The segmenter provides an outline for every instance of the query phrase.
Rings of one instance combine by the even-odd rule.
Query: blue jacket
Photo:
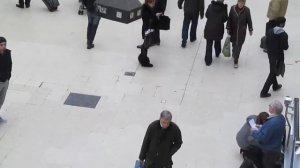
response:
[[[280,114],[281,115],[274,116],[269,118],[263,125],[259,131],[255,131],[253,132],[253,136],[260,144],[260,146],[263,152],[279,152],[281,151],[281,147],[282,141],[285,131],[285,120],[284,116]]]

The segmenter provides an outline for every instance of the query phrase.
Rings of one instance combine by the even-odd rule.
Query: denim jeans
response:
[[[198,22],[199,15],[197,14],[195,14],[187,15],[185,13],[184,17],[182,31],[182,43],[186,43],[188,38],[188,32],[190,24],[191,23],[190,35],[190,39],[191,41],[195,41],[197,37],[196,38],[196,34]]]
[[[93,13],[89,12],[87,12],[88,18],[87,36],[87,43],[89,44],[93,44],[93,43],[97,30],[101,17]]]

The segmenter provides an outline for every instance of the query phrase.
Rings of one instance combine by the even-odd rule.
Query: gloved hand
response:
[[[204,13],[200,13],[200,19],[203,19],[204,17]]]

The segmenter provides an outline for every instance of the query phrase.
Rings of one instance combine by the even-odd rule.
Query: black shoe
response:
[[[186,47],[186,42],[182,42],[181,47],[184,48]]]
[[[26,5],[25,3],[26,8],[29,8],[30,6],[30,4]]]
[[[141,45],[137,45],[137,48],[141,49],[143,45],[142,43]]]
[[[271,96],[271,94],[269,93],[261,93],[260,96],[262,98],[266,98]]]
[[[277,91],[281,89],[282,87],[281,83],[280,85],[279,83],[277,87],[273,87],[273,91]]]
[[[149,63],[145,64],[141,64],[142,67],[153,67],[153,64]]]
[[[88,44],[87,47],[87,49],[91,49],[94,48],[94,44]]]
[[[24,5],[16,4],[16,7],[20,8],[24,8]]]
[[[263,52],[267,53],[267,49],[263,49]]]
[[[190,42],[194,42],[198,39],[196,38],[194,39],[190,39]]]

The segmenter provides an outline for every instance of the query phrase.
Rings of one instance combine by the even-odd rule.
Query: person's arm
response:
[[[170,154],[171,156],[175,154],[180,148],[183,142],[182,141],[182,137],[180,129],[177,127],[176,135],[172,145],[171,147]]]
[[[271,129],[275,129],[271,127],[273,127],[271,123],[270,125],[270,121],[269,123],[267,122],[266,122],[261,129],[257,130],[259,131],[255,130],[253,131],[252,136],[260,143],[267,143],[271,136],[273,130]]]
[[[280,44],[283,50],[287,50],[289,48],[288,41],[288,36],[286,32],[282,33],[281,37]]]
[[[224,11],[223,9],[224,14],[223,12],[223,17],[222,22],[225,23],[228,19],[228,13],[227,4],[224,5]]]
[[[247,21],[249,32],[253,32],[253,28],[251,14],[249,7],[248,9],[249,9],[247,13]]]
[[[181,9],[182,9],[182,5],[184,1],[185,0],[178,0],[177,5],[178,3],[178,8]]]
[[[205,5],[204,0],[199,0],[198,3],[199,4],[200,16],[201,20],[204,16],[204,11]]]
[[[233,12],[231,7],[229,14],[229,15],[226,26],[227,32],[230,36],[232,33],[232,24]]]
[[[143,161],[146,157],[146,156],[149,146],[151,139],[151,125],[148,126],[150,127],[148,127],[145,135],[144,138],[141,149],[139,156],[140,161]]]

